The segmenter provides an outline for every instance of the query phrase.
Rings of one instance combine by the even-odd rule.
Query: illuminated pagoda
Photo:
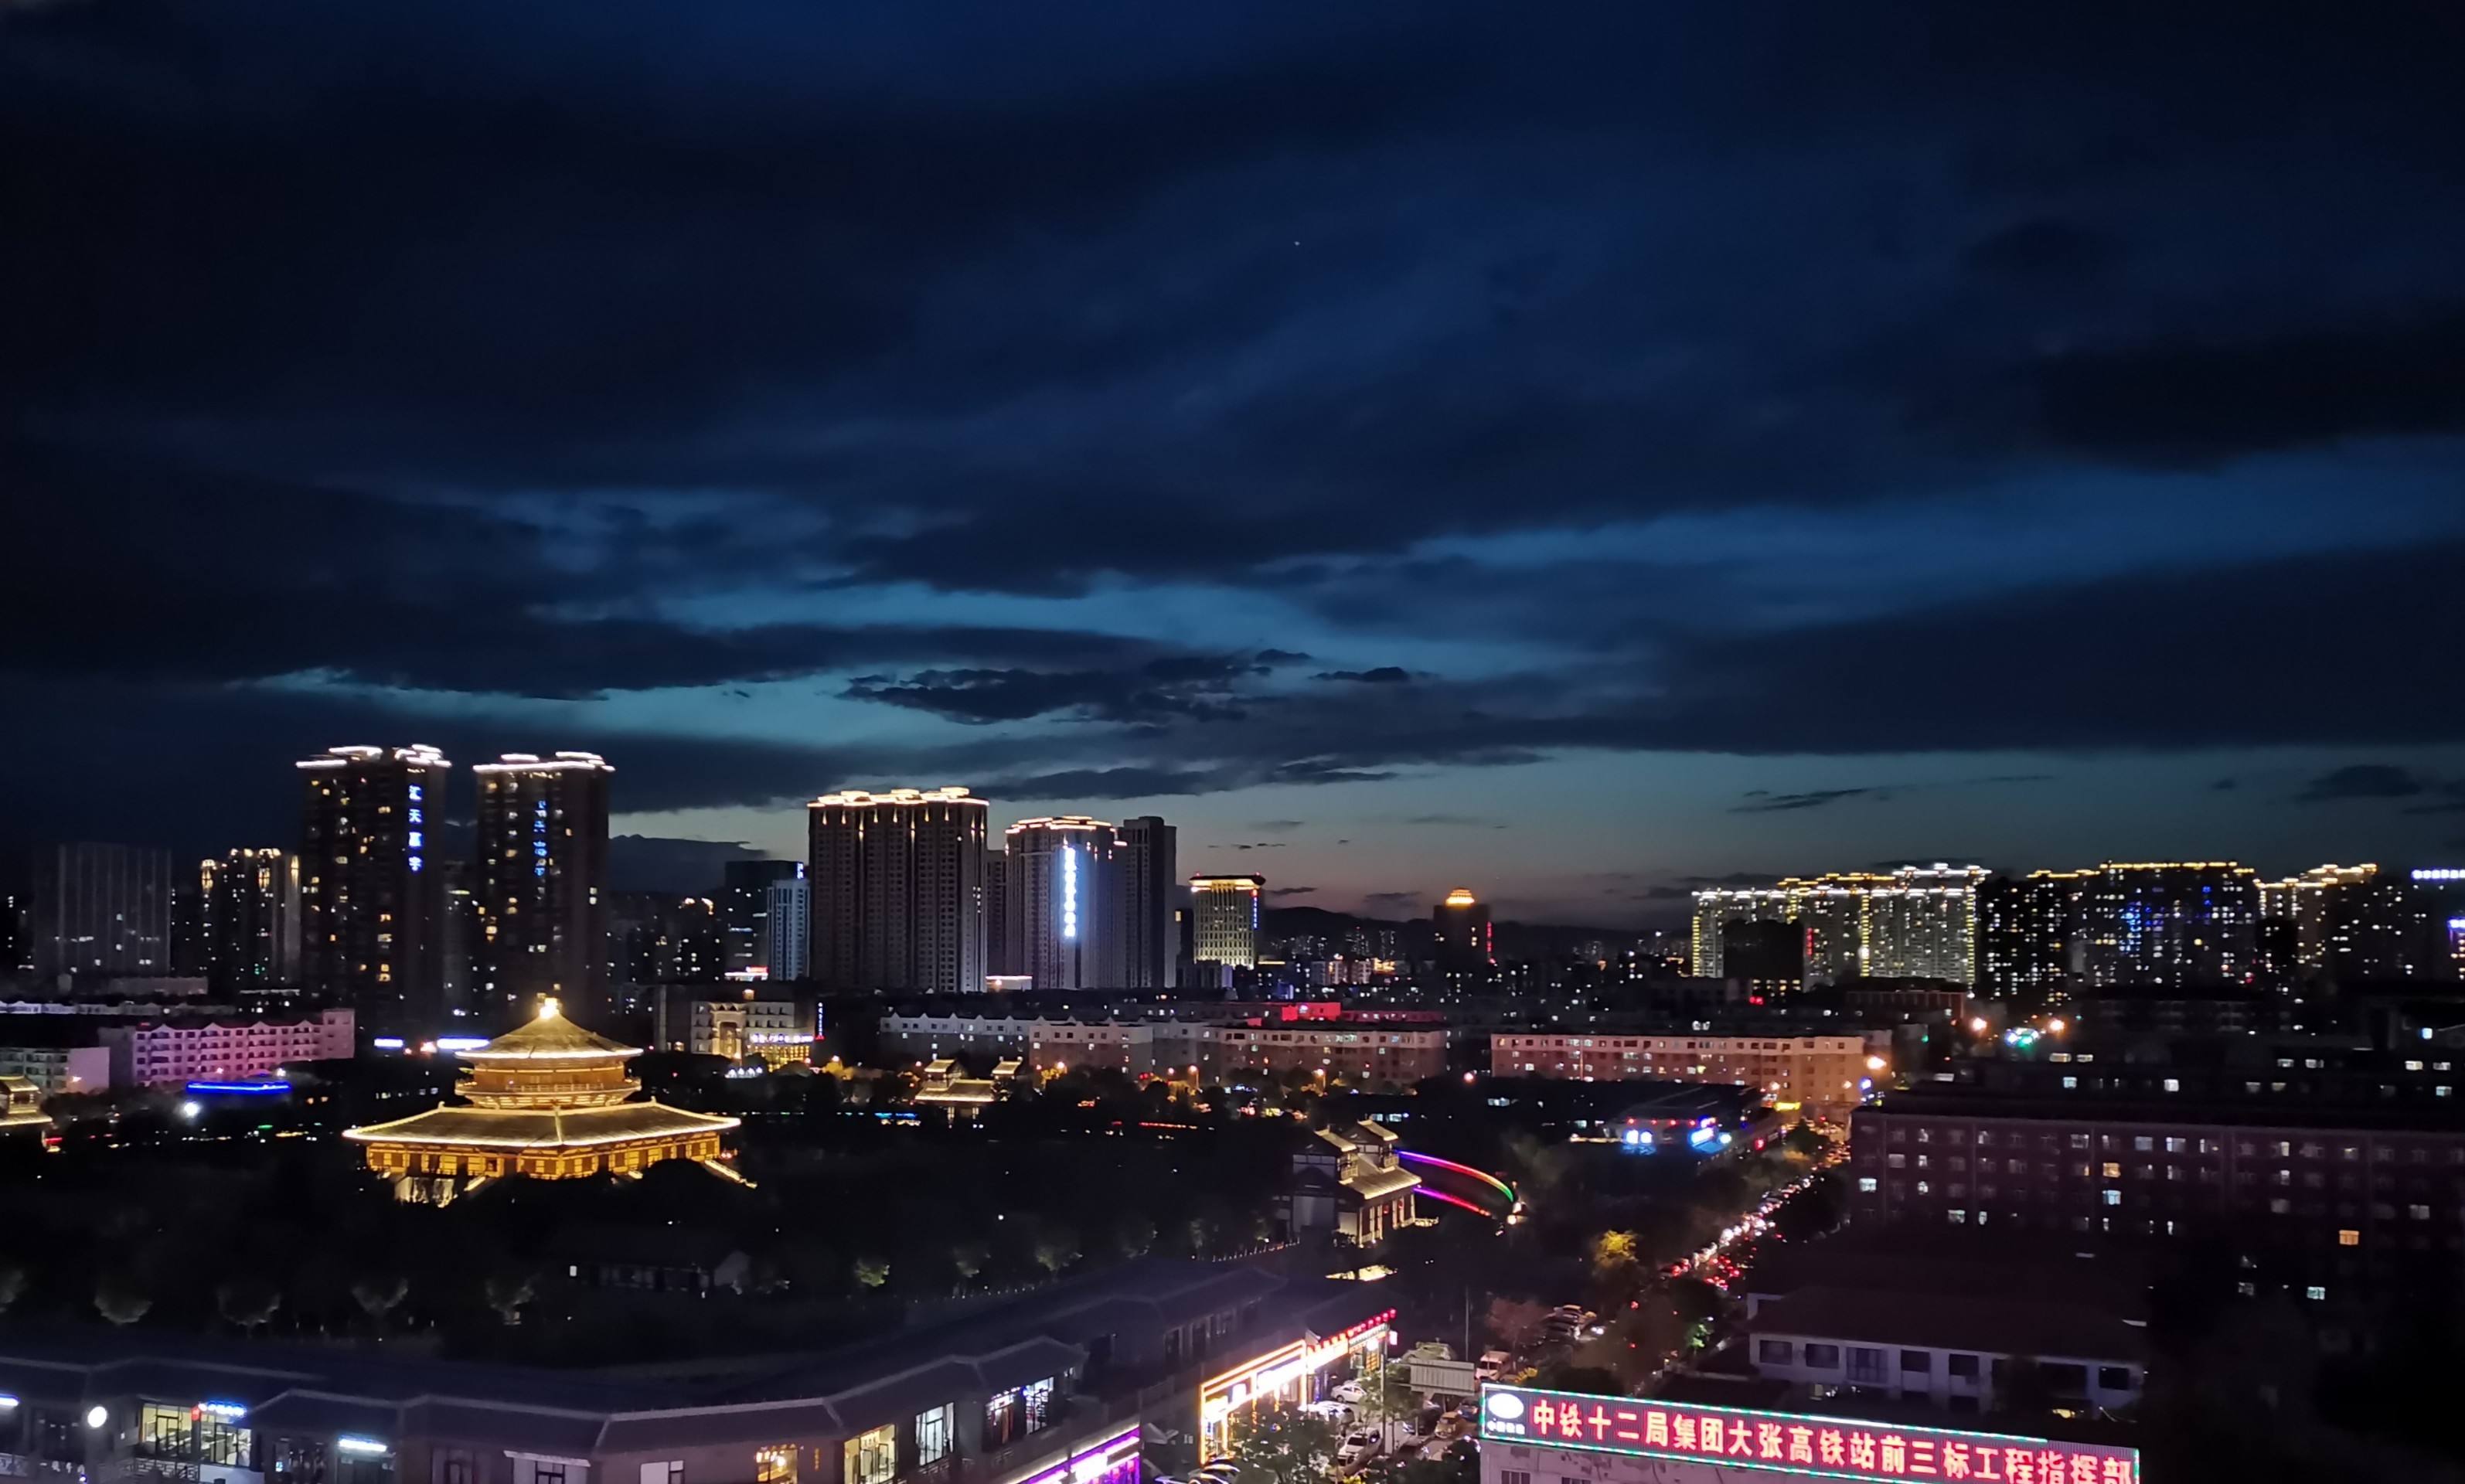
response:
[[[53,1123],[40,1107],[40,1089],[33,1080],[15,1076],[0,1076],[0,1137],[15,1134],[42,1135],[49,1132]]]
[[[344,1137],[365,1145],[369,1168],[391,1179],[398,1201],[441,1205],[500,1176],[516,1174],[544,1179],[572,1179],[605,1174],[635,1178],[655,1163],[687,1159],[740,1184],[743,1178],[725,1163],[722,1136],[741,1121],[638,1099],[641,1088],[625,1064],[640,1051],[602,1037],[562,1017],[555,1000],[546,1000],[535,1020],[478,1048],[457,1053],[470,1066],[459,1088],[463,1100],[389,1122],[346,1130]]]

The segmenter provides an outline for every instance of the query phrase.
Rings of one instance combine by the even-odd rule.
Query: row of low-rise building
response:
[[[1642,1079],[1741,1084],[1768,1096],[1779,1108],[1835,1118],[1857,1105],[1889,1065],[1859,1031],[1780,1033],[1774,1031],[1675,1030],[1663,1032],[1497,1031],[1491,1037],[1491,1071],[1497,1075],[1573,1078],[1605,1081]]]
[[[1187,1470],[1206,1442],[1262,1405],[1312,1401],[1385,1346],[1388,1329],[1367,1286],[1277,1277],[1255,1268],[1144,1260],[967,1319],[874,1338],[844,1350],[576,1373],[466,1364],[340,1350],[189,1341],[161,1349],[141,1331],[11,1337],[0,1348],[0,1466],[27,1478],[192,1478],[218,1484],[1137,1484],[1152,1445],[1161,1464]]]
[[[20,1077],[35,1085],[42,1096],[263,1078],[290,1065],[354,1055],[354,1012],[343,1008],[287,1014],[180,1013],[130,1017],[65,1014],[0,1014],[0,1074]]]
[[[1448,1030],[1442,1026],[1314,1019],[1232,1025],[1181,1020],[1080,1020],[930,1013],[885,1015],[877,1026],[883,1056],[922,1061],[972,1052],[986,1057],[1017,1056],[1038,1071],[1099,1067],[1135,1075],[1196,1074],[1210,1080],[1245,1071],[1322,1074],[1359,1085],[1409,1085],[1447,1071]]]

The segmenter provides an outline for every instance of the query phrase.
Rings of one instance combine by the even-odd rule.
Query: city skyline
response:
[[[1390,915],[1474,877],[1500,918],[1628,924],[1677,919],[1696,879],[1965,859],[2004,868],[2227,855],[2276,875],[2330,859],[2465,860],[2465,705],[2425,650],[2464,557],[2458,197],[2434,188],[2465,129],[2434,24],[2413,11],[2335,32],[2232,11],[2021,16],[1929,4],[1891,24],[1670,6],[1551,31],[1475,7],[1391,17],[1195,11],[828,18],[763,5],[632,21],[555,5],[523,25],[456,3],[411,16],[283,4],[267,12],[91,5],[15,14],[0,67],[0,125],[29,167],[0,288],[21,351],[1,371],[0,469],[35,562],[4,597],[11,699],[46,722],[0,738],[0,847],[102,838],[204,854],[287,839],[271,757],[409,737],[466,759],[543,736],[624,763],[614,834],[795,854],[803,801],[874,778],[966,785],[1015,819],[1074,812],[1174,819],[1184,872],[1270,871],[1274,900]],[[368,87],[439,47],[487,56],[441,84]],[[501,120],[535,106],[562,123],[506,151]]]

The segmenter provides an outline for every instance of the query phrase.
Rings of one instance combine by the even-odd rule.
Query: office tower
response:
[[[787,863],[797,867],[798,876],[776,882],[768,887],[765,921],[766,940],[762,964],[769,980],[793,982],[810,979],[811,882],[802,875],[802,863]]]
[[[1255,969],[1258,958],[1263,875],[1245,875],[1223,876],[1194,876],[1188,881],[1191,954],[1194,961]]]
[[[959,786],[928,790],[901,788],[879,794],[853,790],[823,796],[809,804],[811,910],[809,970],[813,981],[833,987],[973,993],[983,988],[985,969],[983,871],[988,826],[988,804]]]
[[[733,975],[770,966],[766,954],[770,940],[766,921],[771,886],[804,877],[803,862],[761,859],[727,862],[723,867],[720,902],[723,922],[727,971]]]
[[[117,844],[74,843],[43,849],[34,855],[29,919],[35,969],[47,981],[65,975],[99,978],[167,976],[171,971],[173,872],[169,851]]]
[[[1862,945],[1865,977],[1883,979],[1923,978],[1968,985],[1974,972],[1977,886],[1989,875],[1984,869],[1937,863],[1930,867],[1901,867],[1886,877],[1864,884]]]
[[[1030,976],[1036,990],[1122,987],[1122,890],[1116,832],[1111,825],[1081,816],[1024,820],[1006,831],[1010,916],[1021,941],[1020,972]]]
[[[1010,910],[1009,869],[1011,861],[1004,849],[988,842],[984,856],[982,895],[984,902],[986,948],[986,972],[988,978],[1019,975],[1024,950],[1020,925]]]
[[[1468,889],[1455,888],[1432,911],[1440,971],[1451,973],[1484,973],[1495,966],[1494,930],[1487,904],[1477,900]]]
[[[1116,831],[1122,890],[1124,988],[1171,988],[1177,985],[1177,962],[1173,931],[1174,915],[1180,897],[1175,829],[1157,815],[1126,818]]]
[[[296,855],[277,848],[238,849],[199,863],[199,889],[203,904],[204,970],[210,988],[218,994],[265,989],[296,983],[300,972],[300,861]]]
[[[1724,978],[1722,928],[1732,921],[1761,920],[1788,921],[1794,917],[1789,894],[1776,887],[1730,888],[1700,889],[1695,893],[1690,949],[1692,974],[1702,978]]]
[[[433,864],[432,831],[441,823],[450,761],[433,746],[344,746],[296,764],[302,786],[302,836],[300,856],[302,924],[301,977],[305,987],[333,995],[354,1010],[362,1028],[416,1032],[439,1030],[445,1017],[443,957],[440,948],[442,893]]]
[[[566,751],[546,758],[518,753],[473,767],[477,792],[477,828],[472,883],[477,935],[474,943],[474,1012],[493,1021],[534,1012],[537,1002],[553,997],[581,1013],[597,1015],[607,1003],[607,861],[611,766],[596,754]]]
[[[1992,877],[1978,888],[1977,988],[1981,994],[1998,998],[2020,998],[2040,1003],[2064,997],[2068,985],[2082,978],[2084,942],[2080,933],[2082,899],[2093,872],[2036,871],[2021,878]]]
[[[2084,886],[2082,919],[2087,981],[2095,986],[2225,985],[2248,983],[2256,973],[2258,900],[2256,875],[2249,868],[2228,862],[2105,863]]]

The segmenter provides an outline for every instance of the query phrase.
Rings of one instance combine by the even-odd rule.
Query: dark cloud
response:
[[[1305,822],[1300,820],[1277,819],[1256,822],[1254,827],[1261,831],[1271,833],[1282,833],[1296,831],[1305,828]]]
[[[1747,871],[1713,875],[1690,875],[1679,879],[1690,889],[1735,887],[1768,886],[1781,879],[1786,873]]]
[[[719,889],[727,862],[765,859],[765,853],[742,843],[618,833],[610,838],[609,887],[616,891],[672,891],[708,894]]]
[[[1259,651],[1254,657],[1259,665],[1275,666],[1307,661],[1311,656],[1304,653],[1271,648]]]
[[[2063,220],[2040,217],[2014,223],[1970,244],[1962,255],[1965,265],[1975,272],[2024,278],[2083,278],[2102,268],[2110,251],[2099,236]]]
[[[1409,671],[1396,666],[1385,666],[1364,671],[1339,671],[1319,673],[1313,678],[1322,681],[1338,681],[1369,684],[1397,684],[1409,682],[1412,677]]]
[[[2297,803],[2318,803],[2360,799],[2385,799],[2410,798],[2423,794],[2433,786],[2401,765],[2367,764],[2349,764],[2312,778],[2296,795]]]
[[[1410,826],[1420,826],[1492,829],[1505,828],[1501,822],[1482,817],[1456,813],[1434,812],[1409,816],[1401,822]]]
[[[2269,451],[2355,438],[2465,433],[2465,303],[2412,305],[2383,322],[2292,330],[2273,335],[2168,340],[2068,352],[2033,363],[2025,373],[2043,433],[2055,443],[2103,456],[2156,464],[2205,463]]]
[[[2231,775],[2215,780],[2210,786],[2212,791],[2232,791],[2239,786],[2238,780]]]
[[[842,694],[849,698],[901,706],[972,723],[1013,721],[1060,713],[1095,720],[1129,722],[1173,718],[1200,720],[1238,720],[1243,711],[1230,698],[1235,681],[1262,672],[1262,666],[1216,656],[1165,656],[1129,668],[1105,671],[1046,672],[1023,669],[970,669],[923,671],[898,681],[878,675],[855,677]]]
[[[1320,888],[1313,886],[1271,887],[1265,895],[1272,898],[1292,897],[1318,894]]]
[[[1877,787],[1860,787],[1775,794],[1765,790],[1754,790],[1745,796],[1753,802],[1733,806],[1728,812],[1741,813],[1788,812],[1824,807],[1847,799],[1870,796],[1879,801],[1890,798],[1889,792]]]
[[[1366,894],[1363,898],[1365,907],[1378,913],[1401,913],[1409,916],[1419,910],[1424,904],[1425,898],[1419,894],[1408,892],[1378,892]]]

